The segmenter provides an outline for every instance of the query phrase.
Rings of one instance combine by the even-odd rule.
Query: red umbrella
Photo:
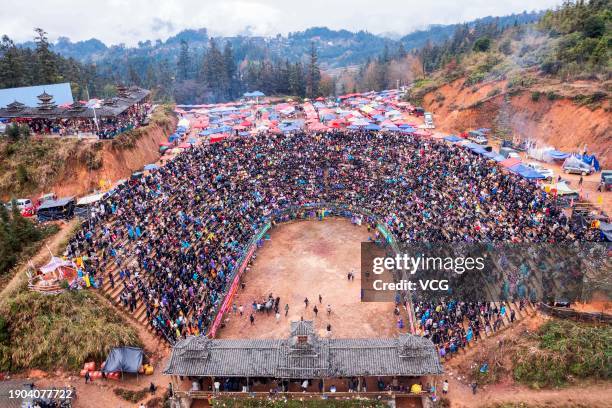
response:
[[[172,143],[168,142],[163,142],[158,145],[160,146],[168,146],[168,147],[173,145]]]

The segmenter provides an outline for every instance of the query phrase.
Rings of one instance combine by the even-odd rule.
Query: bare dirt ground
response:
[[[323,221],[298,221],[278,226],[271,230],[269,240],[256,252],[257,258],[245,276],[246,288],[238,291],[234,304],[244,306],[244,316],[229,314],[224,328],[219,331],[218,338],[287,338],[290,322],[301,319],[314,320],[319,334],[325,335],[327,324],[331,324],[333,337],[342,338],[392,337],[398,333],[393,313],[394,307],[393,303],[360,303],[360,243],[368,240],[367,228],[353,225],[346,219],[334,218]],[[281,320],[277,323],[273,313],[260,312],[255,314],[255,322],[252,326],[249,321],[253,300],[260,301],[271,293],[280,297]],[[354,281],[347,281],[347,273],[352,270],[356,273]],[[285,318],[284,305],[289,303],[289,312]],[[331,305],[331,316],[326,313],[327,305]],[[315,304],[319,311],[317,317],[313,311]],[[307,309],[304,303],[306,297],[310,302]],[[319,304],[319,294],[323,300]]]

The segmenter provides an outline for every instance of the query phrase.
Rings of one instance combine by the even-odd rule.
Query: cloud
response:
[[[431,24],[450,24],[490,15],[504,15],[525,10],[538,10],[555,6],[559,0],[510,0],[502,1],[480,0],[441,0],[430,2],[419,0],[380,0],[376,2],[369,0],[313,0],[301,1],[267,0],[112,0],[97,2],[78,0],[3,0],[3,9],[11,11],[4,14],[0,34],[6,34],[18,42],[33,39],[33,27],[43,27],[52,41],[63,35],[74,41],[95,37],[109,44],[123,43],[133,45],[146,40],[164,39],[184,29],[205,27],[214,35],[235,35],[247,31],[255,35],[272,35],[297,31],[314,26],[327,26],[334,29],[365,30],[376,33],[393,32],[404,34]]]

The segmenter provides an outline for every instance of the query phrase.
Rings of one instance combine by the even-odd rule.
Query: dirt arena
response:
[[[325,335],[327,325],[331,324],[333,337],[344,338],[394,337],[398,334],[393,303],[361,303],[360,298],[360,243],[367,240],[369,235],[366,227],[352,225],[350,221],[342,218],[329,218],[323,221],[313,220],[293,222],[279,225],[270,231],[270,239],[256,253],[257,257],[243,278],[246,285],[244,290],[239,290],[233,301],[238,306],[243,305],[245,314],[241,317],[230,312],[226,317],[225,327],[219,331],[217,338],[286,338],[289,333],[289,325],[292,320],[314,320],[317,331],[321,336]],[[262,301],[270,293],[280,297],[281,318],[277,324],[273,311],[268,314],[261,312],[254,314],[256,322],[252,326],[249,321],[253,300]],[[352,269],[356,275],[354,281],[348,281],[347,275]],[[285,304],[289,304],[289,312],[286,318],[284,309]],[[332,313],[328,317],[326,307],[331,304]],[[308,309],[303,302],[306,296],[310,301]],[[313,310],[315,303],[319,310],[317,318]],[[319,293],[323,299],[319,304]]]

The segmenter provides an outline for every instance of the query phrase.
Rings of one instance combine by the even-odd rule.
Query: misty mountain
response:
[[[326,27],[314,27],[301,31],[290,33],[286,36],[279,35],[270,37],[243,35],[228,37],[216,37],[218,44],[231,43],[238,61],[246,60],[277,59],[293,61],[302,60],[307,56],[312,42],[317,48],[320,64],[325,68],[334,68],[360,64],[381,54],[386,45],[391,52],[397,50],[401,43],[406,51],[422,47],[428,42],[434,44],[441,43],[451,37],[460,24],[435,25],[423,30],[416,31],[395,40],[383,35],[378,35],[363,31],[333,30]],[[210,39],[206,28],[184,30],[164,41],[158,40],[153,41],[149,40],[139,42],[137,47],[127,47],[123,44],[108,46],[96,38],[74,42],[65,37],[60,37],[51,47],[52,51],[85,63],[100,63],[110,59],[125,58],[134,59],[151,58],[157,60],[166,60],[171,64],[177,63],[181,42],[186,41],[195,59],[203,55]],[[516,24],[524,24],[538,20],[543,12],[523,13],[500,17],[487,17],[464,23],[471,27],[496,21],[500,27]],[[34,42],[26,42],[19,46],[31,48],[34,46]]]

